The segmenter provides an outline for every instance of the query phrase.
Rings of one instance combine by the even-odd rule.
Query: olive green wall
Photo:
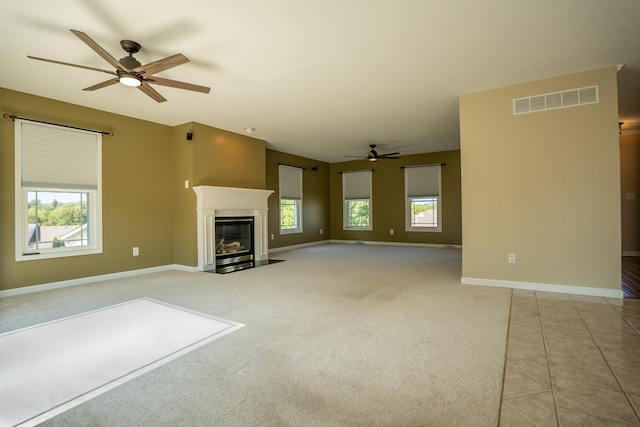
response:
[[[636,256],[640,256],[640,156],[640,134],[626,135],[620,136],[621,178],[622,233],[622,251],[623,255]],[[633,198],[627,199],[627,193],[633,193]]]
[[[275,191],[268,199],[269,212],[268,216],[269,230],[269,239],[273,234],[274,240],[269,241],[269,248],[271,249],[325,240],[329,239],[330,234],[329,225],[330,204],[329,199],[329,164],[315,160],[267,149],[266,154],[266,189]],[[303,208],[302,215],[303,233],[279,234],[279,182],[278,167],[279,163],[303,168]]]
[[[197,252],[196,195],[192,188],[199,185],[265,189],[265,141],[211,127],[206,125],[192,122],[172,128],[172,180],[170,188],[175,197],[173,216],[174,244],[173,251],[175,264],[190,266],[197,266]],[[187,133],[192,133],[192,139],[187,141]],[[186,189],[185,181],[189,181]]]
[[[576,286],[620,290],[621,266],[620,158],[617,119],[617,83],[616,66],[460,96],[463,227],[463,282],[473,279],[543,284]],[[600,103],[513,116],[512,99],[584,87],[599,84]],[[516,263],[508,264],[508,253],[516,253]]]
[[[64,258],[15,262],[14,247],[15,206],[14,197],[14,123],[7,119],[0,119],[0,238],[0,290],[175,264],[192,267],[197,265],[196,238],[196,196],[192,189],[193,185],[208,185],[264,189],[266,184],[266,158],[264,141],[195,123],[171,127],[0,88],[0,112],[80,127],[110,131],[115,135],[103,137],[102,156],[103,253]],[[132,257],[132,247],[139,247],[140,256]],[[193,132],[193,140],[187,141],[186,132]],[[189,180],[189,188],[185,188],[185,180]]]
[[[331,224],[331,239],[382,242],[394,242],[445,245],[458,245],[462,244],[461,206],[460,158],[460,150],[402,156],[397,160],[380,160],[374,163],[362,160],[330,164]],[[405,182],[403,166],[423,165],[435,163],[447,163],[441,169],[441,186],[442,232],[425,232],[405,231]],[[342,190],[342,171],[373,169],[372,178],[372,210],[373,230],[367,231],[343,230]],[[390,229],[394,229],[394,234],[390,235]]]
[[[103,253],[65,258],[15,262],[14,245],[15,208],[14,159],[14,123],[9,119],[0,118],[0,237],[0,289],[7,289],[170,264],[173,263],[172,203],[174,198],[169,190],[172,164],[171,155],[171,128],[161,125],[0,88],[0,112],[76,126],[111,131],[115,136],[103,136],[103,196]],[[133,258],[131,249],[135,246],[140,247],[140,255]]]
[[[192,132],[194,126],[192,122],[172,128],[171,151],[173,165],[170,192],[174,194],[173,213],[173,235],[174,239],[173,250],[174,264],[189,266],[197,266],[196,213],[196,197],[192,187],[193,181],[194,141],[188,141],[186,136],[187,132]]]
[[[265,155],[266,145],[265,141],[211,127],[194,122],[193,127],[193,138],[191,142],[193,146],[193,186],[204,185],[261,189],[265,189],[266,177]]]

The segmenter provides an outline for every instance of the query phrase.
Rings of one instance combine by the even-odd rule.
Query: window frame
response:
[[[280,198],[279,213],[279,226],[280,234],[302,233],[301,207],[302,203],[301,199]],[[290,201],[294,202],[294,212],[295,226],[292,228],[283,228],[283,224],[282,217],[283,211],[282,207],[283,201]]]
[[[405,231],[410,232],[442,232],[442,171],[440,163],[435,165],[431,165],[413,166],[405,167]],[[418,167],[423,168],[438,168],[437,173],[437,194],[409,195],[410,181],[410,176],[409,169]],[[412,204],[419,199],[426,199],[428,198],[434,198],[436,202],[436,216],[437,226],[433,227],[429,226],[416,226],[412,225]],[[434,191],[426,191],[430,193]]]
[[[342,172],[342,181],[343,217],[343,230],[350,231],[373,231],[372,187],[372,173],[371,169],[366,171],[346,171]],[[368,173],[368,197],[355,196],[347,197],[348,190],[347,185],[348,175],[353,173]],[[350,201],[367,201],[369,214],[368,217],[368,226],[354,226],[350,225],[351,211]]]
[[[45,182],[41,185],[22,185],[22,123],[33,125],[32,121],[15,119],[15,155],[14,159],[15,179],[15,258],[16,262],[69,257],[103,253],[102,231],[102,135],[94,132],[72,129],[66,127],[48,124],[37,123],[38,126],[49,127],[88,134],[95,138],[96,150],[96,163],[95,167],[96,189],[78,188],[81,186],[47,186]],[[66,246],[47,248],[41,248],[35,251],[29,249],[28,193],[32,192],[88,193],[87,201],[88,205],[87,214],[87,227],[89,231],[89,244],[82,246]]]
[[[279,223],[278,227],[280,235],[303,233],[302,201],[303,197],[303,177],[301,168],[287,165],[278,165],[279,193],[278,215]],[[294,216],[296,223],[294,228],[283,228],[283,216],[282,201],[294,201]],[[298,182],[284,182],[288,178]],[[285,194],[283,198],[283,193],[292,193],[290,194]]]

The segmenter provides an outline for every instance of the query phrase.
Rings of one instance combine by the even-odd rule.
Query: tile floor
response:
[[[617,299],[521,290],[513,290],[500,426],[617,426],[640,425],[640,299]]]

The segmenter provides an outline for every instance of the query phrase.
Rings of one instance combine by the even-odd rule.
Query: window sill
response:
[[[32,261],[45,259],[62,258],[66,258],[86,255],[99,254],[103,253],[102,248],[88,248],[86,249],[71,250],[57,251],[50,251],[38,252],[23,254],[16,254],[16,262],[27,261]]]

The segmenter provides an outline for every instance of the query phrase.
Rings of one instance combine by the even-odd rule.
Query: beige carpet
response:
[[[140,297],[147,296],[201,312],[240,322],[247,325],[222,340],[202,347],[43,423],[47,426],[119,425],[223,426],[349,426],[353,425],[382,426],[494,426],[498,424],[511,290],[461,285],[461,251],[454,249],[327,244],[278,253],[274,257],[288,261],[225,275],[174,271],[0,299],[0,333]]]
[[[197,313],[147,298],[142,298],[0,335],[0,426],[32,426],[65,411],[195,349],[238,329],[243,325]]]

